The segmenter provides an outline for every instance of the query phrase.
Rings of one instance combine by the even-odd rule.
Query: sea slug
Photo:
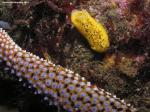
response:
[[[135,108],[134,108],[129,104],[127,104],[123,101],[100,88],[99,88],[95,85],[93,85],[89,82],[83,77],[82,77],[78,74],[68,69],[64,68],[59,65],[56,65],[49,61],[43,59],[31,53],[24,50],[17,45],[4,30],[0,29],[0,62],[6,64],[7,68],[6,70],[10,69],[12,73],[13,73],[19,78],[27,81],[36,89],[38,94],[41,94],[45,96],[45,97],[48,101],[52,101],[55,105],[59,105],[61,106],[69,112],[135,112]]]
[[[109,42],[108,35],[105,29],[102,24],[98,22],[92,17],[91,16],[86,10],[73,10],[71,14],[71,20],[73,24],[79,31],[88,41],[92,49],[98,52],[103,52],[107,50],[109,46]]]

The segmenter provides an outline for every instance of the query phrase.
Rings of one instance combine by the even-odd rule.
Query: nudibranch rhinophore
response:
[[[99,88],[95,85],[93,85],[89,82],[83,77],[82,77],[78,74],[68,69],[64,68],[59,65],[56,65],[49,61],[43,59],[31,53],[24,50],[17,45],[4,30],[0,29],[0,62],[6,64],[7,68],[8,69],[5,70],[10,69],[12,73],[16,74],[17,77],[24,80],[28,81],[32,86],[32,87],[36,89],[38,94],[40,94],[44,95],[47,100],[51,102],[51,101],[56,105],[62,106],[65,109],[69,112],[134,112],[137,110],[131,106],[132,105],[126,103],[122,100]]]
[[[109,47],[109,40],[108,35],[105,29],[101,23],[96,21],[86,10],[73,10],[71,14],[71,20],[73,24],[78,30],[88,41],[92,49],[98,52],[102,52],[106,51]]]

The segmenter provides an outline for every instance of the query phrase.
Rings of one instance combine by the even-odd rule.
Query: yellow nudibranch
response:
[[[102,24],[98,22],[85,10],[73,10],[71,14],[71,20],[73,24],[79,31],[88,41],[90,45],[93,50],[99,52],[103,52],[107,50],[109,46],[109,42],[108,35],[105,29]]]

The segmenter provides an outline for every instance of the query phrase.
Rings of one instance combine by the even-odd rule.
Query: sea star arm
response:
[[[7,67],[11,69],[12,73],[15,73],[17,77],[27,80],[37,91],[38,94],[43,94],[46,96],[47,100],[51,101],[55,104],[57,104],[61,106],[69,112],[135,112],[135,110],[130,104],[126,104],[123,100],[121,100],[115,96],[99,88],[95,85],[91,85],[91,83],[87,81],[84,77],[82,77],[78,74],[72,71],[62,67],[60,65],[56,65],[51,62],[38,57],[29,52],[27,52],[18,46],[3,29],[0,29],[0,60],[5,62],[7,66]]]

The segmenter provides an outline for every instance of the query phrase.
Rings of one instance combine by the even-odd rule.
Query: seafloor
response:
[[[22,0],[16,0],[24,3],[13,4],[8,2],[8,4],[0,2],[0,27],[2,27],[9,33],[16,43],[24,49],[44,58],[68,68],[78,73],[83,76],[88,80],[111,93],[116,95],[127,102],[132,104],[137,108],[138,112],[150,112],[150,0],[31,0],[33,1],[26,0],[27,4]],[[41,96],[37,95],[35,96],[31,90],[23,86],[12,75],[12,77],[5,71],[3,71],[0,65],[0,110],[5,111],[1,106],[6,107],[6,110],[16,110],[16,112],[57,112],[64,112],[64,111],[53,106],[48,106]],[[70,20],[71,11],[75,9],[86,9],[90,14],[104,25],[109,35],[110,45],[109,49],[103,53],[98,53],[92,50],[88,42],[73,26]]]

